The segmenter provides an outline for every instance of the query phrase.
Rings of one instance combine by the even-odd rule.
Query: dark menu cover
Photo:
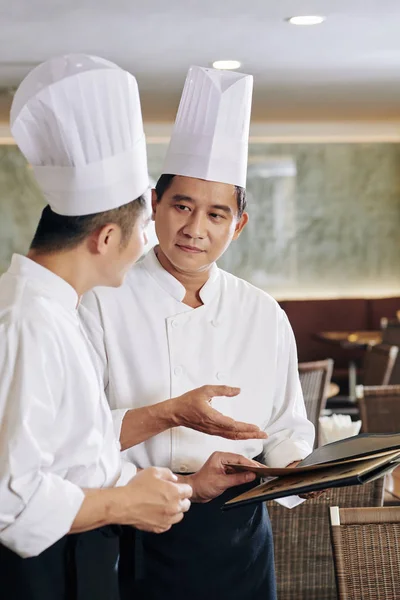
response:
[[[295,468],[277,469],[272,469],[264,467],[249,469],[262,475],[278,475],[247,492],[234,498],[224,505],[223,511],[240,505],[274,499],[337,487],[342,487],[362,484],[381,476],[386,472],[391,470],[400,462],[400,434],[362,434],[318,448],[312,453]],[[231,466],[237,470],[244,470],[243,465]]]
[[[400,433],[396,434],[362,434],[341,440],[322,446],[318,448],[302,461],[298,466],[302,467],[342,460],[347,460],[352,458],[368,456],[385,451],[400,449]]]

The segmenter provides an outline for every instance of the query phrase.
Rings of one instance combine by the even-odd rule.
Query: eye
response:
[[[217,220],[225,219],[225,216],[217,213],[210,213],[210,217],[213,219],[219,221]]]
[[[182,212],[186,211],[190,211],[190,209],[189,207],[185,205],[178,204],[174,206],[177,210]]]

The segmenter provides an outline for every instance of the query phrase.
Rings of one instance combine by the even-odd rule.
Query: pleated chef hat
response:
[[[241,186],[245,188],[248,156],[248,143],[251,109],[253,82],[252,76],[235,72],[192,66],[188,72],[162,173],[180,175]]]
[[[133,76],[116,65],[98,57],[79,54],[72,54],[48,60],[32,70],[20,85],[14,97],[11,109],[11,130],[17,144],[33,168],[34,175],[50,207],[58,214],[72,216],[86,215],[113,209],[130,202],[145,192],[149,184],[148,177],[145,140],[137,82]]]

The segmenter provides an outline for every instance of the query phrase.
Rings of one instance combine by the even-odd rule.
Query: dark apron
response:
[[[262,504],[241,507],[225,512],[220,511],[225,501],[256,485],[252,483],[229,490],[217,499],[205,504],[193,504],[181,523],[175,525],[166,533],[157,535],[124,528],[121,540],[119,571],[121,600],[226,600],[276,600],[272,531],[266,507]]]
[[[119,600],[117,567],[119,550],[119,529],[108,526],[88,532],[66,536],[38,556],[31,558],[22,558],[0,544],[0,597],[9,600]]]

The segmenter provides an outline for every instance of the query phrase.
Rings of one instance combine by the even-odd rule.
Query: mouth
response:
[[[187,253],[198,254],[202,253],[205,251],[193,246],[187,245],[176,244],[176,248],[177,247],[182,251]]]

